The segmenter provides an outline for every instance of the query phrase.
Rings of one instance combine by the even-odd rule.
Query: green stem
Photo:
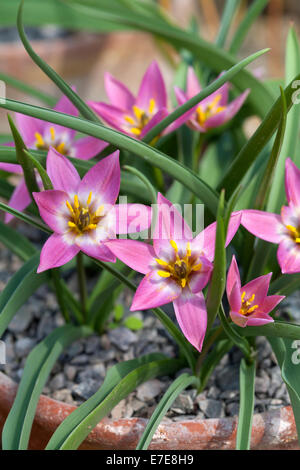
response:
[[[205,137],[205,134],[203,133],[198,134],[200,135],[196,134],[195,139],[196,140],[193,152],[193,171],[198,174],[200,158],[201,158],[201,150],[202,150]]]
[[[199,378],[201,367],[211,347],[215,342],[223,330],[222,326],[220,326],[211,334],[208,340],[204,346],[200,354],[196,363],[195,371],[195,375]]]
[[[58,303],[62,314],[64,318],[66,323],[70,323],[70,317],[65,305],[63,297],[63,292],[61,284],[61,280],[59,276],[59,273],[58,268],[51,269],[51,273],[53,284],[55,291]]]
[[[86,281],[85,270],[83,262],[83,257],[82,252],[79,252],[76,258],[77,258],[77,265],[78,283],[79,287],[80,297],[82,308],[82,312],[85,319],[87,318],[87,290]]]

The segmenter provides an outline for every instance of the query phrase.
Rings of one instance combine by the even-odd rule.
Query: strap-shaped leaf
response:
[[[2,447],[6,450],[26,449],[28,444],[31,429],[40,394],[56,361],[65,348],[69,346],[74,341],[93,333],[88,327],[77,327],[69,325],[65,325],[56,329],[32,350],[27,359],[21,380],[15,400],[4,426],[2,436]]]
[[[32,256],[36,253],[35,247],[29,242],[27,238],[13,229],[8,225],[0,221],[0,239],[1,243],[20,258],[21,260],[26,261]]]
[[[290,398],[293,410],[297,430],[299,443],[300,443],[300,366],[300,340],[292,340],[277,338],[268,338],[277,360],[278,364],[281,369],[282,377],[287,386],[287,388]]]
[[[39,262],[40,253],[37,253],[29,259],[12,277],[0,295],[0,337],[1,337],[12,319],[19,309],[32,294],[43,284],[49,280],[48,273],[42,273],[38,274],[36,273]]]
[[[50,440],[46,448],[47,450],[54,449],[68,450],[77,449],[91,431],[115,406],[138,386],[144,382],[160,375],[171,374],[175,372],[180,366],[180,361],[168,359],[159,354],[155,354],[118,364],[110,370],[101,388],[89,399],[69,416],[58,428]]]
[[[216,45],[220,47],[224,47],[230,27],[234,18],[235,14],[237,10],[240,5],[240,1],[238,0],[227,0],[225,4],[224,10],[222,16],[220,27],[216,40]]]
[[[242,359],[240,366],[240,403],[238,423],[236,443],[236,450],[249,450],[250,448],[254,403],[255,395],[254,397],[255,379],[256,365],[255,361],[247,365],[246,359]]]
[[[218,187],[220,189],[225,188],[227,197],[229,197],[240,184],[247,172],[276,131],[280,123],[282,115],[282,98],[279,97],[258,128],[236,157],[226,172]],[[284,91],[287,105],[287,111],[289,112],[293,104],[292,97],[295,92],[293,85],[294,81],[300,79],[300,75],[298,75],[289,85]]]
[[[153,436],[161,421],[172,404],[179,394],[188,387],[193,384],[197,384],[197,378],[186,373],[179,376],[169,387],[156,407],[153,414],[149,420],[145,429],[135,450],[146,450],[151,442]]]

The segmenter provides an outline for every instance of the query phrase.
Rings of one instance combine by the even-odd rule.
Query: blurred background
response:
[[[103,72],[108,71],[123,81],[135,92],[142,76],[149,63],[155,58],[160,64],[168,85],[171,85],[173,69],[179,59],[173,49],[157,41],[150,35],[137,32],[126,31],[93,33],[87,25],[87,31],[56,26],[51,19],[51,0],[45,0],[45,16],[42,27],[34,26],[29,15],[25,16],[28,27],[26,31],[36,52],[72,85],[76,85],[78,92],[84,99],[105,100],[106,96],[103,87]],[[240,53],[241,56],[245,56],[257,50],[267,47],[273,49],[252,66],[262,77],[275,78],[281,77],[284,72],[284,55],[286,38],[289,25],[293,23],[298,33],[300,32],[300,0],[270,0],[263,14],[251,29]],[[10,75],[59,97],[59,92],[28,56],[19,39],[15,25],[18,0],[0,0],[0,72]],[[188,27],[192,17],[196,19],[200,35],[207,41],[214,41],[218,30],[225,0],[157,0],[168,13],[172,20],[183,28]],[[34,103],[35,99],[24,96],[21,92],[7,87],[7,97]],[[245,10],[253,2],[245,0],[241,0],[239,12],[233,22],[232,31],[243,16]],[[7,132],[7,127],[5,112],[0,112],[0,132]],[[29,4],[34,4],[34,0],[25,1],[25,11],[29,9]],[[54,9],[60,0],[52,0]],[[47,24],[47,17],[52,24]]]

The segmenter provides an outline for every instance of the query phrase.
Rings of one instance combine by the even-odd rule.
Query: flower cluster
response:
[[[211,224],[194,238],[191,229],[175,206],[159,192],[157,199],[157,210],[152,241],[147,243],[130,239],[116,238],[119,234],[138,233],[150,227],[153,215],[150,207],[140,204],[116,204],[120,188],[120,168],[118,151],[100,160],[81,178],[67,156],[88,160],[98,154],[106,147],[106,143],[90,137],[75,139],[75,131],[56,125],[46,124],[33,118],[17,114],[17,123],[25,143],[30,148],[48,150],[46,169],[54,189],[32,193],[41,217],[53,232],[42,249],[38,272],[61,266],[68,262],[81,251],[89,256],[105,262],[115,262],[117,258],[134,270],[145,276],[138,287],[131,306],[132,311],[155,308],[173,302],[176,318],[187,340],[200,352],[206,334],[207,318],[206,303],[203,291],[211,280],[215,252],[216,222]],[[166,89],[158,65],[154,61],[146,72],[136,97],[121,83],[109,74],[105,74],[105,88],[112,104],[89,102],[90,106],[113,128],[141,140],[152,127],[168,115]],[[243,210],[231,214],[225,246],[230,244],[241,224],[253,234],[268,241],[279,244],[278,259],[283,273],[300,272],[300,172],[291,161],[286,162],[286,191],[289,205],[282,208],[281,216],[253,210]],[[284,297],[277,295],[267,296],[271,277],[270,273],[253,280],[242,287],[237,263],[234,256],[228,274],[226,287],[231,320],[241,327],[262,325],[274,321],[270,314]],[[227,83],[172,124],[165,132],[170,132],[185,123],[193,129],[202,133],[224,124],[237,113],[249,94],[249,89],[228,105],[229,84]],[[186,93],[175,86],[175,92],[179,106],[200,92],[201,88],[193,68],[188,69]],[[29,196],[24,180],[16,189],[10,201],[12,207],[22,211],[29,203]],[[77,111],[67,98],[63,97],[54,109],[76,116]],[[1,163],[0,168],[21,174],[22,168],[17,165]],[[6,221],[11,219],[7,214]]]

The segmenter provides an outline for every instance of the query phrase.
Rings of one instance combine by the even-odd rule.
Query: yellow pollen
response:
[[[159,265],[163,266],[167,266],[169,265],[168,262],[165,261],[157,258],[155,260]]]
[[[253,313],[258,307],[258,305],[256,305],[252,306],[248,311],[248,315],[250,313]]]
[[[154,98],[150,99],[149,106],[149,114],[152,115],[154,111],[155,107],[155,103],[156,104],[154,99],[152,99]]]
[[[131,132],[135,135],[139,136],[141,133],[141,129],[134,127],[132,129],[131,127]]]
[[[181,285],[183,289],[185,287],[187,282],[186,279],[187,278],[183,278],[182,280],[181,278]]]
[[[66,143],[62,142],[60,144],[56,146],[56,150],[60,153],[63,153],[65,148],[65,144]]]
[[[174,250],[176,254],[177,252],[178,254],[178,248],[177,244],[174,240],[170,240],[170,244]]]
[[[87,205],[89,205],[91,203],[92,195],[92,191],[90,191],[87,201]]]
[[[241,296],[242,303],[243,302],[244,302],[245,297],[246,293],[245,291],[244,291]]]
[[[158,273],[157,274],[161,277],[165,278],[169,278],[171,275],[171,273],[166,271],[160,270],[156,272]]]
[[[294,234],[297,235],[298,233],[298,231],[294,226],[288,225],[285,227]]]
[[[77,210],[80,206],[79,202],[78,197],[76,194],[74,197],[74,205]]]
[[[84,229],[96,229],[97,228],[97,224],[90,224]]]
[[[76,226],[76,224],[70,221],[69,220],[68,224],[71,228],[75,228]]]
[[[255,294],[253,294],[249,300],[248,302],[252,303],[253,302],[255,298]]]
[[[140,108],[134,105],[133,108],[132,108],[135,115],[138,120],[141,120],[144,113]]]
[[[187,242],[186,250],[187,254],[187,257],[191,257],[191,243],[189,242]]]
[[[66,201],[66,205],[69,210],[70,211],[72,215],[74,215],[74,211],[70,203],[68,202],[70,201]]]
[[[192,267],[192,270],[195,271],[200,271],[202,267],[202,263],[200,263]]]
[[[129,123],[133,125],[135,124],[135,123],[134,119],[130,116],[125,116],[125,117],[124,119]]]
[[[39,132],[36,132],[35,135],[36,141],[37,139],[37,144],[40,146],[44,146],[45,144],[44,140],[42,136]]]
[[[103,212],[104,206],[105,205],[101,205],[96,211],[95,213],[96,217],[100,217],[101,213]]]
[[[50,127],[50,132],[52,141],[56,140],[55,139],[55,130],[53,126]]]

